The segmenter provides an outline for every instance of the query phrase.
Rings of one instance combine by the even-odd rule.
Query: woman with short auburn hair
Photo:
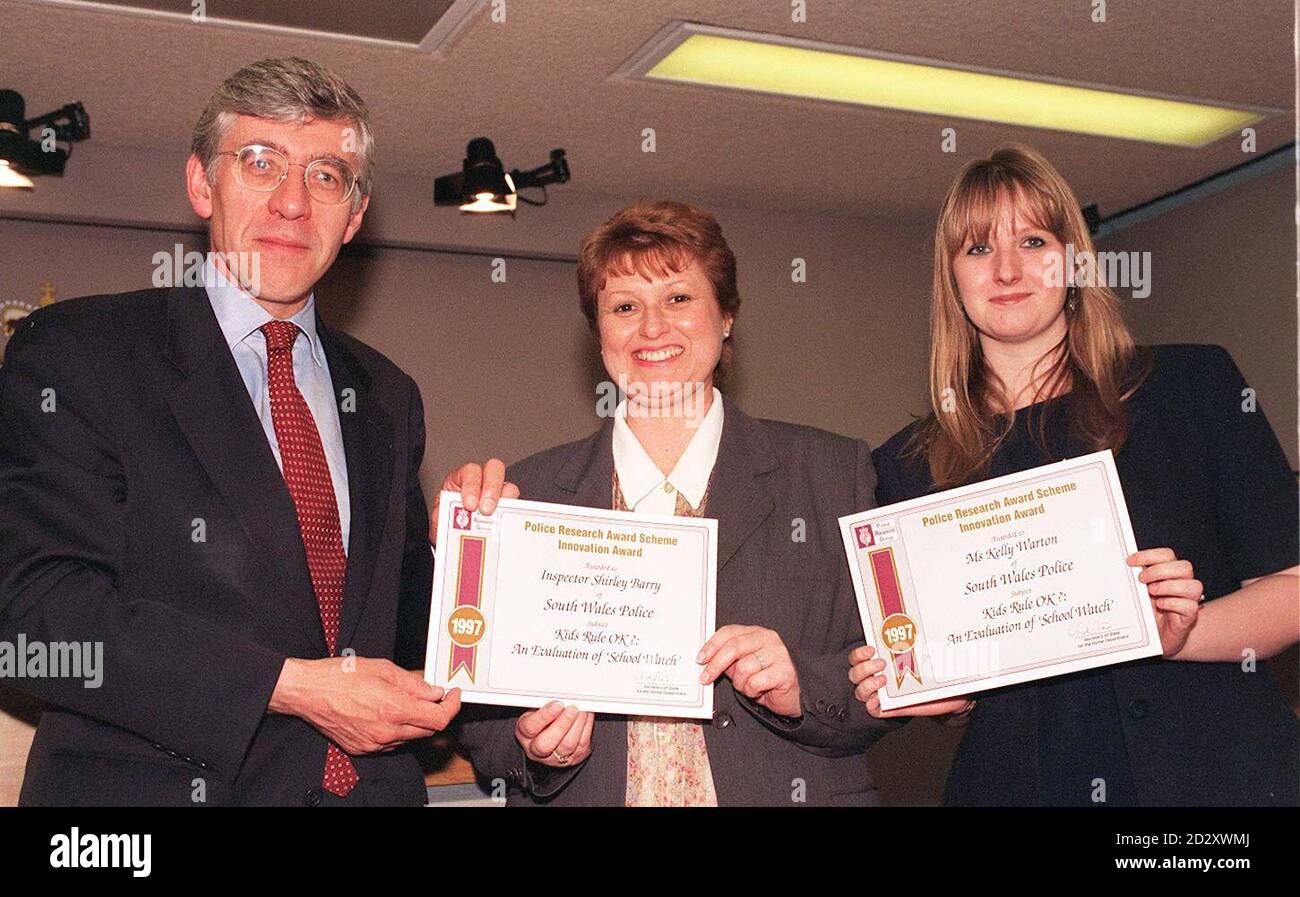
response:
[[[836,517],[872,506],[874,485],[868,447],[859,441],[808,427],[751,418],[714,386],[731,357],[732,332],[740,306],[735,259],[711,213],[682,202],[638,202],[619,212],[589,235],[581,249],[578,276],[580,303],[611,379],[626,387],[626,398],[596,434],[537,454],[512,466],[507,474],[525,500],[718,519],[717,630],[697,656],[704,681],[715,683],[712,721],[595,715],[555,702],[530,712],[473,705],[461,713],[460,739],[481,778],[506,782],[511,804],[666,806],[703,805],[872,805],[879,801],[862,752],[894,724],[869,716],[844,674],[851,648],[864,643]],[[448,478],[449,487],[483,477],[478,469]],[[792,539],[791,520],[806,520],[805,539]]]

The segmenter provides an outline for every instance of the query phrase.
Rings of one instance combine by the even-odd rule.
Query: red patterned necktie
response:
[[[336,655],[347,563],[343,545],[338,507],[323,446],[308,405],[296,385],[293,367],[293,346],[300,331],[296,325],[286,321],[270,321],[260,328],[265,336],[268,355],[269,387],[272,421],[281,457],[284,479],[294,503],[327,644],[331,657]],[[322,788],[342,798],[349,794],[360,778],[350,758],[333,741],[328,744]]]

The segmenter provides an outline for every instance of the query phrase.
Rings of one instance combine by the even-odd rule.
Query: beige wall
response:
[[[390,181],[362,234],[372,245],[344,254],[317,291],[326,317],[382,350],[414,376],[424,393],[429,444],[422,478],[431,491],[451,464],[491,453],[510,460],[589,432],[596,425],[594,385],[601,375],[575,300],[572,254],[582,233],[618,207],[615,201],[556,190],[547,209],[525,209],[516,221],[468,221],[429,206],[426,184]],[[813,424],[879,442],[924,409],[925,295],[929,281],[929,226],[720,208],[717,212],[740,261],[743,308],[736,328],[739,364],[732,392],[751,413]],[[1137,334],[1143,340],[1217,342],[1229,347],[1254,385],[1295,461],[1295,226],[1288,178],[1274,175],[1118,235],[1102,248],[1141,248],[1155,253],[1153,296],[1127,303]],[[199,238],[156,228],[194,228],[176,178],[143,172],[133,191],[118,177],[90,178],[90,145],[75,175],[33,194],[0,194],[0,296],[33,301],[43,280],[54,282],[60,297],[148,287],[154,252]],[[885,798],[890,803],[936,803],[957,733],[920,720],[875,747],[870,755]],[[0,693],[0,804],[13,801],[30,732],[31,706]],[[502,250],[560,260],[506,259],[506,283],[491,282],[491,257]],[[791,283],[791,261],[798,256],[807,260],[807,283]],[[5,220],[5,214],[44,219],[40,221]],[[112,151],[99,149],[105,164],[115,161]],[[94,220],[100,227],[56,222]],[[141,230],[101,225],[131,223]]]

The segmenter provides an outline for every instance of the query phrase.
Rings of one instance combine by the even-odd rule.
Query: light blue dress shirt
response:
[[[268,388],[268,359],[265,338],[259,327],[274,318],[236,285],[231,283],[209,259],[204,269],[203,280],[210,303],[259,417],[276,461],[283,473],[283,465],[273,423]],[[317,334],[313,294],[302,309],[288,320],[298,326],[302,332],[293,346],[293,365],[295,381],[309,408],[320,436],[330,474],[338,508],[344,551],[348,550],[350,527],[350,506],[346,464],[338,408],[326,357]]]

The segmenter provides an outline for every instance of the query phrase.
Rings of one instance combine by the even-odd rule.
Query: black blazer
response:
[[[20,801],[24,804],[191,805],[202,778],[207,804],[305,804],[318,800],[326,738],[301,719],[265,713],[285,657],[322,658],[328,655],[292,500],[203,288],[176,288],[71,300],[35,311],[11,338],[0,384],[0,640],[103,643],[102,687],[86,689],[80,679],[17,679],[13,683],[56,706],[43,714],[32,746]],[[351,524],[339,647],[363,657],[395,657],[400,611],[422,632],[432,577],[426,506],[417,477],[424,446],[423,407],[416,383],[378,352],[317,322],[335,391],[342,398],[339,415],[349,477]],[[396,753],[356,759],[367,803],[423,804],[422,780],[413,755]]]
[[[758,625],[778,631],[790,652],[799,675],[804,715],[796,722],[773,714],[732,689],[726,677],[716,683],[713,722],[703,728],[719,805],[842,805],[875,805],[879,801],[863,751],[895,723],[872,719],[852,694],[847,653],[865,641],[836,518],[874,506],[874,476],[866,443],[813,428],[750,418],[725,397],[725,419],[705,513],[719,521],[717,623]],[[466,705],[459,724],[460,741],[487,786],[504,781],[510,804],[623,805],[626,786],[627,717],[601,714],[594,725],[591,756],[575,769],[557,770],[527,761],[513,733],[520,710]],[[507,473],[526,499],[609,509],[613,468],[612,418],[591,437],[536,454],[512,466]]]
[[[1300,799],[1300,727],[1265,664],[1189,662],[1155,657],[981,693],[949,773],[944,799],[949,806],[1092,803],[1093,778],[1105,772],[1111,802],[1119,792],[1132,803],[1163,806],[1268,805],[1295,806]],[[1262,410],[1248,403],[1244,379],[1226,350],[1212,346],[1153,346],[1149,375],[1126,404],[1128,438],[1115,457],[1138,548],[1169,547],[1193,564],[1208,601],[1239,589],[1241,581],[1285,569],[1297,563],[1296,480]],[[991,477],[1092,451],[1069,431],[1070,396],[1044,403],[1048,452],[1020,437],[1034,427],[1024,410],[992,463]],[[924,461],[907,455],[904,449],[917,424],[892,437],[875,454],[881,503],[903,501],[934,489]]]

